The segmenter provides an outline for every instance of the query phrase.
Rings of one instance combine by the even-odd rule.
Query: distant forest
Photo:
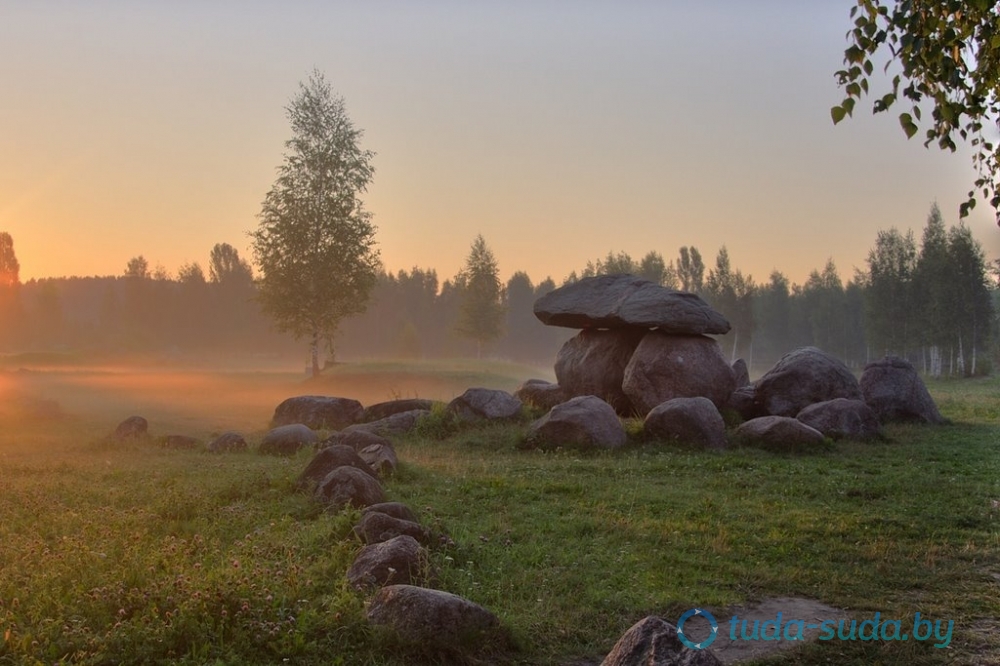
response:
[[[824,349],[856,368],[888,353],[906,356],[928,375],[989,374],[998,357],[999,262],[990,265],[968,229],[961,225],[946,229],[937,206],[932,207],[919,244],[912,234],[892,229],[879,232],[864,267],[845,279],[831,259],[799,286],[776,270],[761,283],[734,267],[724,246],[708,264],[696,247],[682,247],[672,260],[653,250],[637,260],[625,253],[610,253],[566,277],[561,284],[600,273],[632,273],[669,287],[695,292],[728,317],[733,331],[717,339],[727,356],[746,358],[755,373],[763,372],[789,350],[809,344]],[[16,259],[8,258],[6,279],[0,264],[0,352],[47,351],[154,354],[180,359],[222,354],[233,358],[307,357],[306,344],[274,331],[272,323],[258,312],[252,269],[230,245],[220,244],[211,250],[208,276],[198,263],[185,265],[173,277],[161,268],[150,269],[144,256],[134,257],[119,276],[39,279],[20,283],[16,276]],[[440,281],[435,269],[382,271],[365,314],[345,320],[334,342],[337,361],[370,358],[423,359],[476,356],[477,344],[459,334],[457,324],[465,293],[463,275]],[[574,330],[543,326],[532,314],[533,301],[559,285],[549,277],[537,283],[520,270],[503,282],[502,299],[506,319],[500,335],[483,349],[489,356],[548,366]]]

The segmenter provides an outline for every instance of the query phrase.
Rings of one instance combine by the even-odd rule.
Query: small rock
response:
[[[385,514],[401,520],[419,523],[417,516],[407,505],[399,502],[386,502],[382,503],[374,504],[364,508],[361,512],[364,514],[376,512]]]
[[[376,474],[359,455],[353,448],[345,445],[336,445],[319,450],[296,480],[296,488],[303,489],[312,489],[331,472],[341,466],[352,466],[375,478]]]
[[[735,437],[741,444],[755,446],[775,451],[792,451],[811,448],[823,444],[824,438],[822,433],[794,418],[779,416],[767,416],[748,420],[738,427],[735,433]]]
[[[422,411],[431,411],[437,401],[425,399],[412,398],[410,399],[400,399],[373,404],[365,408],[362,420],[365,422],[377,421],[394,415],[400,413],[417,410]]]

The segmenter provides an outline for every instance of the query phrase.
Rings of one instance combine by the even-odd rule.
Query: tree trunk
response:
[[[731,356],[731,363],[735,362],[736,358],[738,338],[738,329],[734,329],[734,333],[733,346]]]
[[[311,376],[314,378],[318,377],[320,373],[319,362],[319,333],[314,330],[310,346],[311,362]]]

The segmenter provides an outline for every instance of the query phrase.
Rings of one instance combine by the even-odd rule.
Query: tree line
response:
[[[565,277],[560,285],[598,274],[631,273],[665,286],[697,293],[728,317],[734,328],[718,340],[727,356],[746,359],[758,372],[767,369],[788,350],[809,344],[825,349],[856,368],[888,353],[904,356],[931,375],[970,375],[988,372],[997,353],[997,280],[966,225],[946,227],[936,205],[931,209],[919,245],[912,234],[892,229],[879,231],[864,267],[845,280],[832,259],[799,286],[778,270],[760,284],[733,265],[726,246],[719,249],[713,262],[707,264],[697,247],[682,247],[672,260],[653,250],[637,260],[623,252],[611,252]],[[281,334],[260,310],[259,278],[231,244],[219,243],[210,251],[207,275],[198,263],[186,264],[173,277],[161,268],[151,270],[144,256],[133,257],[119,276],[18,281],[12,238],[0,232],[0,344],[6,351],[63,349],[172,353],[228,353],[264,356],[302,353],[289,337]],[[382,357],[408,359],[491,356],[547,366],[574,330],[543,326],[533,315],[533,302],[558,285],[550,276],[536,283],[522,270],[501,281],[495,257],[481,235],[473,241],[464,269],[443,282],[434,269],[417,267],[392,272],[379,268],[367,310],[343,321],[335,337],[327,341],[345,359]]]

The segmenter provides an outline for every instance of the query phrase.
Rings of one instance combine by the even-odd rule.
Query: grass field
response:
[[[856,618],[921,616],[954,621],[954,635],[945,649],[920,641],[821,641],[770,658],[770,664],[1000,664],[1000,381],[992,378],[929,385],[951,427],[888,427],[886,443],[836,443],[815,454],[788,456],[741,448],[715,454],[640,440],[617,454],[544,453],[517,448],[528,424],[457,428],[441,420],[395,443],[402,467],[386,485],[389,497],[412,505],[424,524],[448,533],[453,542],[431,552],[438,585],[494,610],[515,639],[511,651],[483,656],[483,663],[562,664],[598,662],[627,627],[651,612],[673,621],[689,607],[707,607],[721,619],[728,609],[772,597],[803,597],[824,602]],[[326,514],[292,486],[311,454],[281,460],[251,453],[221,456],[161,449],[153,443],[110,444],[103,437],[122,419],[134,413],[148,418],[154,435],[174,433],[207,437],[230,427],[259,438],[277,402],[292,395],[310,393],[356,397],[367,404],[396,397],[448,398],[475,384],[507,388],[546,371],[502,364],[360,364],[339,366],[318,381],[276,372],[226,373],[39,365],[0,371],[0,664],[73,663],[178,663],[413,664],[423,658],[370,630],[364,619],[365,596],[349,589],[343,575],[362,545],[350,534],[356,513]]]

